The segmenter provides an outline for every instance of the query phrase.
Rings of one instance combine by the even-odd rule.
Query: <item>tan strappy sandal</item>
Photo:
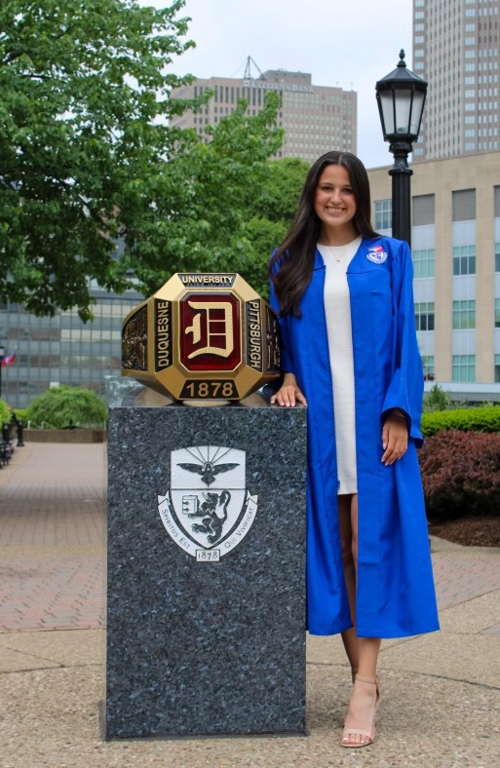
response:
[[[376,698],[373,716],[371,731],[363,729],[346,727],[345,722],[347,718],[344,719],[344,727],[340,743],[341,747],[354,749],[368,746],[373,743],[375,736],[375,717],[377,709],[380,703],[380,685],[378,675],[374,678],[363,677],[356,673],[355,676],[355,681],[358,680],[361,682],[369,683],[376,686]],[[356,743],[349,742],[345,743],[343,740],[353,735],[359,735],[367,737],[367,741]]]

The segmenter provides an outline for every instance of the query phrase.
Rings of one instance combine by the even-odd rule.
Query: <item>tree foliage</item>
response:
[[[242,269],[242,274],[248,281],[265,299],[269,292],[267,269],[272,250],[282,242],[293,220],[309,167],[306,161],[299,158],[283,158],[271,162],[267,179],[262,185],[259,194],[247,199],[247,237],[254,255]]]
[[[106,289],[124,289],[123,279],[113,262],[114,240],[134,215],[125,191],[132,180],[143,178],[172,148],[176,133],[165,125],[165,118],[186,106],[169,98],[170,90],[190,80],[167,73],[172,59],[194,43],[180,40],[187,30],[187,19],[175,19],[184,2],[177,0],[163,10],[139,6],[136,0],[44,0],[43,4],[29,0],[7,0],[0,5],[0,235],[0,298],[22,302],[28,310],[40,314],[52,314],[56,307],[78,306],[83,317],[89,316],[88,278],[94,278]]]
[[[0,399],[0,428],[3,422],[10,421],[11,415],[9,408],[7,404],[4,400]]]
[[[195,43],[185,40],[188,19],[177,17],[185,0],[176,0],[162,10],[139,6],[137,0],[5,0],[0,10],[0,300],[18,301],[35,314],[53,314],[56,309],[77,306],[83,320],[90,316],[89,278],[109,290],[123,291],[132,268],[146,294],[159,287],[172,272],[183,270],[244,269],[252,260],[253,252],[246,227],[248,220],[245,209],[249,197],[256,204],[268,171],[267,159],[280,145],[282,132],[275,127],[279,97],[272,93],[262,114],[250,118],[243,103],[210,131],[213,140],[206,144],[192,131],[183,131],[167,125],[168,118],[188,108],[199,109],[210,95],[183,101],[171,97],[171,90],[192,80],[168,73],[173,58]],[[124,256],[117,259],[116,238],[125,240]]]
[[[107,410],[101,399],[92,391],[86,388],[62,386],[50,389],[36,397],[29,405],[27,417],[33,427],[38,428],[47,427],[61,429],[76,427],[102,426],[107,417]]]
[[[272,166],[267,159],[281,146],[282,131],[275,126],[280,97],[271,92],[260,115],[248,116],[246,100],[240,100],[233,114],[228,115],[215,126],[206,126],[210,141],[204,143],[190,130],[179,136],[175,155],[166,163],[159,163],[156,170],[146,178],[132,180],[127,187],[127,196],[140,213],[127,233],[129,248],[120,268],[133,271],[146,295],[156,290],[174,273],[181,271],[236,271],[245,276],[252,270],[256,252],[249,235],[249,199],[257,208],[272,172]]]

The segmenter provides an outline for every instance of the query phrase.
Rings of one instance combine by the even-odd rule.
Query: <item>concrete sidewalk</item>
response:
[[[382,703],[378,716],[376,741],[368,750],[344,750],[337,746],[350,691],[350,677],[339,638],[308,637],[308,736],[103,742],[98,728],[98,703],[104,696],[104,530],[105,457],[103,445],[32,444],[16,451],[12,464],[0,471],[0,767],[5,768],[121,768],[149,766],[184,768],[269,768],[347,766],[410,766],[423,763],[428,768],[495,768],[500,765],[500,550],[464,548],[434,539],[433,556],[442,628],[439,633],[383,643],[381,655]]]

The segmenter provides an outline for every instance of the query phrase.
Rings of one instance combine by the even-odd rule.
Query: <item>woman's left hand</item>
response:
[[[408,431],[406,417],[397,415],[389,415],[384,423],[382,435],[382,441],[384,452],[381,461],[387,466],[392,465],[395,461],[403,456],[407,449],[408,443]]]

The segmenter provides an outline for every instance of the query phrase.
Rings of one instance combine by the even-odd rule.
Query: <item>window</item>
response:
[[[500,328],[500,298],[496,298],[495,301],[495,326],[496,328]]]
[[[384,200],[375,201],[375,231],[388,230],[392,228],[392,199]]]
[[[500,243],[495,243],[495,272],[500,272]]]
[[[412,197],[413,209],[413,226],[429,225],[435,223],[435,197],[433,193],[428,195],[420,195]]]
[[[424,380],[434,380],[435,376],[434,359],[434,355],[430,356],[422,356],[422,363],[424,375]]]
[[[495,356],[494,365],[495,368],[494,373],[494,378],[496,383],[500,382],[500,354],[496,354]]]
[[[458,301],[453,301],[453,330],[464,329],[474,329],[476,324],[475,319],[475,300],[462,300]]]
[[[475,189],[465,189],[465,190],[452,191],[452,222],[476,220],[476,200]]]
[[[475,274],[476,270],[476,250],[475,246],[461,246],[453,248],[453,276],[472,274]]]
[[[415,19],[423,19],[425,18],[425,14],[423,11],[419,11],[415,13]]]
[[[417,331],[434,331],[434,302],[422,302],[420,303],[415,303],[415,322]]]
[[[452,360],[452,381],[461,382],[475,382],[475,355],[453,355]]]
[[[425,250],[413,250],[412,257],[414,269],[414,278],[435,277],[435,253],[434,249],[429,249]]]

